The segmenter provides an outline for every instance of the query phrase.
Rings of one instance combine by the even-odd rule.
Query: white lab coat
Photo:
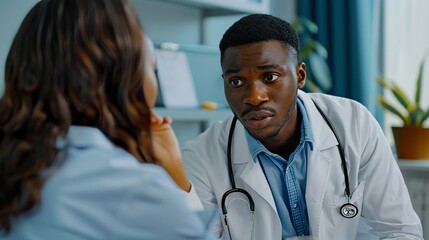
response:
[[[320,94],[309,94],[299,91],[298,97],[303,101],[309,118],[315,149],[308,155],[307,182],[305,197],[307,206],[311,234],[315,239],[326,240],[336,239],[341,240],[355,239],[361,218],[372,228],[371,233],[383,239],[423,239],[421,223],[412,206],[406,185],[391,151],[390,146],[377,122],[367,110],[357,102],[342,98]],[[183,157],[188,174],[205,208],[220,208],[223,194],[231,188],[227,167],[227,140],[232,117],[223,122],[216,123],[195,139],[186,144],[183,151]],[[281,224],[270,188],[259,163],[252,160],[248,147],[243,126],[238,120],[234,133],[232,147],[232,162],[237,186],[249,192],[255,203],[255,219],[252,239],[281,239]],[[251,217],[244,195],[236,194],[232,197],[228,197],[228,219],[233,239],[250,239]],[[343,144],[346,157],[351,193],[351,202],[358,207],[359,215],[348,220],[340,215],[340,207],[347,202],[345,195],[345,182],[336,138],[312,102],[310,96],[318,102],[333,124]],[[229,238],[223,217],[215,227],[216,235]]]

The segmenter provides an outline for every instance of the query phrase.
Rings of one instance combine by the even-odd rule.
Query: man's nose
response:
[[[267,89],[265,85],[260,83],[254,83],[256,84],[252,84],[246,89],[246,93],[243,101],[246,105],[247,104],[254,106],[258,106],[265,102],[269,100],[268,94],[267,93]]]

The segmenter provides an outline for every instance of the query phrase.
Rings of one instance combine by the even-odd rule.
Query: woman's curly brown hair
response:
[[[42,0],[33,7],[23,21],[14,39],[6,60],[5,79],[5,92],[0,102],[0,226],[9,232],[11,219],[32,209],[40,200],[40,191],[45,180],[41,172],[50,166],[56,156],[57,151],[55,145],[57,137],[66,135],[70,125],[92,126],[100,129],[113,143],[127,151],[142,162],[153,162],[150,129],[150,110],[146,102],[143,90],[142,37],[141,28],[127,0]]]

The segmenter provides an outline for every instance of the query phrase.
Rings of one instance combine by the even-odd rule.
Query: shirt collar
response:
[[[56,142],[56,147],[60,150],[70,146],[78,148],[95,147],[106,149],[114,148],[114,146],[110,140],[97,128],[84,126],[70,126],[66,135],[62,137],[57,137]]]
[[[310,122],[309,121],[308,115],[302,100],[298,97],[297,100],[297,105],[301,112],[303,123],[302,121],[301,130],[301,141],[304,140],[304,141],[309,143],[311,150],[312,151],[314,147],[313,139]]]
[[[309,146],[311,151],[313,151],[314,147],[313,139],[311,129],[310,123],[308,117],[305,107],[302,101],[298,96],[297,99],[297,105],[301,112],[302,118],[301,129],[301,133],[300,144],[297,146],[304,145],[304,143],[308,143]],[[258,140],[249,134],[248,131],[245,131],[246,138],[248,143],[250,152],[253,160],[256,162],[256,158],[258,154],[263,152],[269,155],[278,155],[271,152]]]

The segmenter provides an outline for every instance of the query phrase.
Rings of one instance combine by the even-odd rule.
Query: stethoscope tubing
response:
[[[250,212],[254,212],[255,206],[254,202],[250,194],[246,190],[239,188],[236,187],[232,166],[232,159],[231,155],[232,149],[232,140],[233,134],[237,120],[237,116],[234,116],[231,125],[228,137],[227,152],[228,165],[228,169],[229,177],[231,185],[231,189],[224,193],[222,197],[222,212],[225,216],[227,214],[227,210],[225,202],[228,195],[235,192],[239,192],[245,194],[249,201]]]
[[[314,99],[312,99],[313,103],[315,104],[316,108],[330,128],[336,138],[338,143],[337,147],[340,155],[345,182],[345,195],[347,199],[347,203],[341,206],[340,213],[343,217],[348,218],[352,218],[356,216],[358,212],[357,208],[354,204],[350,203],[350,197],[351,197],[349,181],[348,170],[346,163],[344,149],[337,132],[332,123],[325,113]],[[228,195],[232,193],[237,192],[244,194],[247,198],[249,202],[249,207],[251,212],[254,213],[255,205],[252,197],[249,192],[241,188],[236,187],[232,165],[232,142],[233,134],[237,120],[238,120],[235,115],[232,120],[228,136],[227,150],[228,172],[230,182],[231,186],[231,189],[225,192],[222,197],[222,212],[225,217],[225,223],[228,225],[226,218],[227,210],[225,202]]]

